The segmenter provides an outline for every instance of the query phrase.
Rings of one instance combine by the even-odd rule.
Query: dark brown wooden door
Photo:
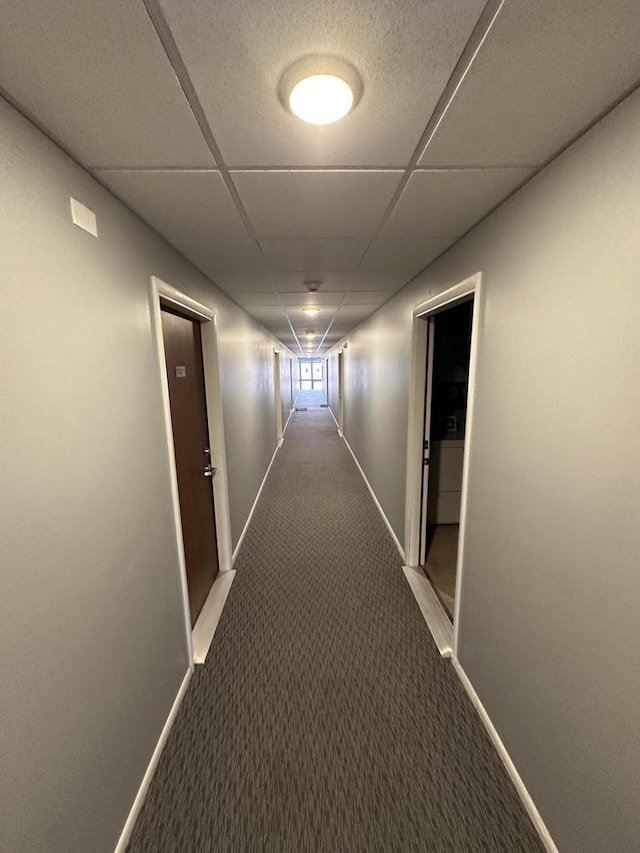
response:
[[[200,324],[163,309],[162,322],[173,434],[191,619],[192,627],[195,622],[218,572],[218,561],[212,481],[212,477],[205,476],[205,469],[210,464],[208,430]]]

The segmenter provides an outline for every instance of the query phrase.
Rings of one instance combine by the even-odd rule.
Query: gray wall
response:
[[[187,667],[187,658],[158,370],[151,335],[148,286],[153,273],[217,311],[233,538],[237,541],[275,446],[273,339],[82,170],[4,102],[0,101],[0,359],[3,374],[0,404],[0,530],[2,658],[0,662],[0,849],[8,851],[112,851]],[[69,195],[89,205],[98,214],[98,241],[70,223]]]
[[[462,594],[460,660],[504,742],[562,853],[636,852],[640,835],[640,676],[640,594],[638,498],[640,494],[640,251],[640,94],[634,94],[349,337],[346,365],[346,435],[398,536],[403,539],[409,368],[410,310],[418,303],[481,269],[485,277],[470,480],[467,557]]]

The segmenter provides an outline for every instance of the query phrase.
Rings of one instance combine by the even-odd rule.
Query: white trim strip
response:
[[[194,664],[203,664],[205,661],[236,573],[233,569],[219,573],[213,584],[201,611],[193,628],[192,637]]]
[[[248,516],[241,534],[232,555],[231,563],[234,567],[238,553],[248,529],[250,523],[270,471],[280,446],[281,445],[277,444],[260,486],[255,499]]]
[[[144,803],[154,773],[185,694],[192,675],[192,669],[188,669],[185,675],[163,728],[146,770],[130,811],[115,849],[115,853],[124,853],[137,818]]]
[[[164,430],[169,471],[179,578],[181,587],[186,646],[189,660],[189,666],[193,668],[193,654],[190,610],[183,536],[178,490],[177,475],[171,418],[171,414],[161,316],[161,288],[166,287],[168,292],[172,293],[174,289],[152,275],[150,281],[150,303],[152,338],[155,346],[157,369],[157,380],[160,384],[164,424]]]
[[[337,431],[341,438],[342,436],[343,438],[343,434],[340,428],[340,427],[339,423],[334,414],[330,406],[326,406],[333,419],[337,427]]]
[[[526,810],[548,853],[559,853],[558,849],[537,808],[488,714],[459,661],[455,658],[451,661],[462,684],[470,698],[498,752],[499,756],[503,763]]]
[[[290,409],[289,412],[287,419],[282,432],[283,438],[284,438],[286,431],[292,416],[295,409]]]
[[[357,467],[363,479],[388,530],[392,538],[403,561],[405,560],[405,556],[404,551],[395,533],[364,472],[345,436],[341,434],[342,439],[350,452]]]
[[[423,572],[419,569],[403,566],[403,571],[426,623],[442,657],[451,657],[453,652],[453,627],[433,589]]]

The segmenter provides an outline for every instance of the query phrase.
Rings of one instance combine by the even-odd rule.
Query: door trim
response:
[[[187,581],[175,459],[161,315],[161,306],[177,309],[184,316],[201,323],[202,352],[205,380],[205,392],[207,403],[207,417],[210,446],[212,450],[212,464],[218,469],[213,481],[215,519],[216,523],[219,569],[221,573],[231,569],[231,532],[226,458],[215,312],[155,276],[151,276],[149,293],[152,335],[155,343],[156,357],[161,388],[166,444],[169,464],[170,482],[179,569],[185,619],[185,626],[190,668],[194,667],[194,661]]]
[[[461,498],[459,539],[457,559],[455,603],[453,626],[453,659],[457,660],[463,576],[465,556],[467,508],[470,460],[473,446],[473,430],[477,360],[483,312],[482,289],[482,273],[478,272],[459,283],[417,304],[412,310],[411,367],[407,447],[405,534],[406,563],[410,567],[417,567],[419,563],[419,540],[421,517],[421,500],[424,415],[426,369],[427,324],[425,320],[428,316],[453,306],[473,296],[474,302],[471,337],[471,343]]]
[[[274,393],[276,421],[276,441],[278,446],[282,446],[283,440],[282,403],[281,374],[280,355],[279,349],[274,349],[273,361],[274,379]]]

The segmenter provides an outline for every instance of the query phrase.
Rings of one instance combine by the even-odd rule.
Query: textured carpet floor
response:
[[[541,853],[543,848],[475,712],[449,664],[440,658],[402,573],[400,558],[357,470],[326,409],[294,413],[236,563],[237,573],[205,666],[197,667],[132,836],[129,850],[174,853],[486,853]]]

